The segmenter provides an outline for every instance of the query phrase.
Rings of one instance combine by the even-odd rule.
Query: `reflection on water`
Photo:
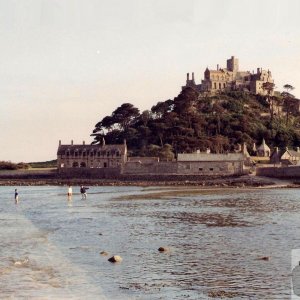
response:
[[[137,187],[92,187],[87,200],[81,200],[80,195],[73,194],[72,199],[66,199],[64,187],[23,187],[18,189],[21,200],[16,207],[12,198],[13,187],[0,187],[0,242],[0,293],[2,298],[75,299],[239,299],[289,299],[291,274],[290,258],[291,249],[300,248],[300,197],[297,190],[232,190],[196,192],[168,191],[161,192]],[[121,255],[124,261],[119,264],[112,264],[107,261],[109,255]],[[171,250],[164,253],[157,252],[160,246],[167,246]]]

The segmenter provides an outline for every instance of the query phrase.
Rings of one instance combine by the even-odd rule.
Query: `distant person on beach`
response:
[[[19,201],[18,196],[18,192],[16,188],[15,191],[15,197],[14,195],[15,199],[15,203],[18,203],[18,199]]]
[[[72,188],[69,184],[68,190],[68,194],[67,192],[68,198],[70,198],[72,197]]]
[[[87,195],[86,190],[90,188],[86,187],[83,187],[85,186],[81,185],[80,192],[82,197],[82,201],[83,200],[87,198]]]

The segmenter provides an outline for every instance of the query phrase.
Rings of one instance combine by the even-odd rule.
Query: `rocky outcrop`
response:
[[[110,262],[115,263],[119,263],[123,261],[121,260],[123,260],[121,256],[115,255],[111,257],[107,260]]]

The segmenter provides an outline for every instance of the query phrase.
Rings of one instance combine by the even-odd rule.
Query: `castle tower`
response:
[[[235,73],[239,71],[239,63],[238,59],[233,56],[231,56],[231,58],[227,60],[227,70]]]

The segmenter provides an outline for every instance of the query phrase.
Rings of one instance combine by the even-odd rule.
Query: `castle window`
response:
[[[223,88],[222,87],[220,82],[219,85],[219,89]]]
[[[86,156],[86,152],[84,150],[82,154],[83,156],[84,158]]]
[[[107,164],[108,163],[104,162],[104,168],[107,168]]]
[[[73,168],[79,167],[79,166],[78,162],[73,162],[73,166],[72,164]]]
[[[215,169],[211,168],[208,170],[212,171]]]
[[[86,167],[86,163],[85,162],[81,162],[80,164],[80,168],[81,167],[85,168]]]
[[[226,86],[224,82],[223,87],[224,89]]]
[[[199,168],[199,171],[203,171],[203,168]]]
[[[100,157],[100,152],[99,153],[98,151],[97,156]]]
[[[215,81],[214,84],[214,89],[217,89],[217,85]]]
[[[107,157],[111,156],[110,155],[110,152],[108,150],[107,152]]]

